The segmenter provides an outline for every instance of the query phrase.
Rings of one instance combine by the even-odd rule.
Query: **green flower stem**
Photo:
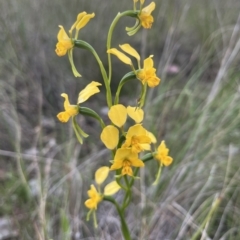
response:
[[[111,108],[112,104],[112,98],[110,85],[105,68],[104,67],[101,60],[96,52],[92,46],[86,42],[81,40],[75,40],[74,42],[74,46],[80,48],[86,49],[90,51],[93,54],[97,61],[99,65],[104,82],[106,90],[106,96],[108,107]]]
[[[139,107],[142,108],[144,106],[145,102],[146,95],[147,91],[147,83],[145,83],[142,87],[141,98],[140,96]]]
[[[148,153],[144,155],[141,160],[145,163],[146,162],[151,160],[155,157],[153,157],[153,153]],[[129,184],[130,189],[134,183],[135,178],[134,177],[138,176],[137,175],[139,170],[139,168],[136,168],[134,171],[134,172],[133,176],[135,176],[132,178]]]
[[[122,211],[124,211],[129,204],[131,200],[132,194],[132,193],[131,189],[127,189],[129,190],[127,191],[125,196],[124,199],[122,206]]]
[[[131,80],[136,79],[136,73],[134,72],[130,72],[126,74],[125,74],[119,83],[115,97],[114,101],[114,105],[118,104],[119,100],[119,96],[122,88],[125,83]]]
[[[120,177],[116,177],[116,181],[118,184],[123,190],[128,191],[128,190],[125,186],[124,187],[120,181]]]
[[[120,18],[124,16],[128,16],[132,17],[137,18],[138,14],[138,11],[128,10],[130,11],[121,12],[123,13],[118,13],[116,17],[114,19],[110,26],[107,38],[107,49],[108,51],[111,47],[111,43],[113,31],[117,23],[120,19]],[[108,76],[109,84],[111,83],[112,72],[111,55],[112,54],[108,53],[108,58],[109,74]]]
[[[125,191],[129,190],[124,186],[122,185],[121,180],[121,176],[120,178],[121,174],[121,170],[119,169],[117,169],[116,172],[116,181],[121,188]]]
[[[130,188],[128,179],[126,175],[124,175],[124,179],[127,187],[127,191],[126,191],[122,206],[122,210],[123,210],[129,205],[131,198],[131,188]]]
[[[119,215],[121,222],[121,227],[122,233],[124,237],[125,240],[131,240],[131,238],[129,230],[124,217],[123,214],[123,213],[121,209],[117,203],[112,197],[108,196],[104,196],[103,199],[103,200],[111,202],[114,206],[115,205],[117,211]]]
[[[96,112],[89,108],[85,107],[80,107],[79,105],[79,112],[80,114],[89,116],[93,118],[94,118],[99,121],[100,124],[102,129],[106,128],[105,127],[105,125],[102,119]]]
[[[159,168],[157,175],[156,174],[156,179],[152,185],[157,185],[160,179],[163,165],[161,162]]]

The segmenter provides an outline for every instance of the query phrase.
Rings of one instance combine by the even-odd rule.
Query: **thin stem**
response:
[[[152,153],[148,153],[144,155],[141,160],[144,162],[144,163],[153,159],[153,155]],[[131,180],[129,184],[130,188],[131,188],[134,183],[135,178],[134,177],[136,177],[138,173],[139,169],[140,168],[137,168],[134,170],[133,177]]]
[[[107,49],[108,51],[111,47],[111,43],[113,31],[118,21],[119,21],[121,17],[126,16],[137,17],[138,12],[130,10],[129,11],[121,12],[123,13],[118,13],[116,17],[114,19],[110,26],[107,38]],[[108,77],[109,85],[111,82],[112,72],[111,55],[112,54],[108,53],[108,60],[109,72]]]
[[[74,42],[74,46],[76,47],[83,48],[88,50],[93,54],[99,65],[104,82],[106,90],[106,92],[107,96],[106,96],[108,107],[111,108],[112,104],[112,97],[110,85],[105,68],[104,67],[101,60],[98,55],[94,48],[89,44],[88,43],[81,40],[75,40]]]
[[[121,227],[122,233],[124,237],[125,240],[131,240],[131,238],[129,230],[124,217],[123,214],[122,210],[121,209],[117,203],[112,197],[108,196],[104,196],[103,200],[108,201],[115,205],[117,211],[119,215],[121,222]]]

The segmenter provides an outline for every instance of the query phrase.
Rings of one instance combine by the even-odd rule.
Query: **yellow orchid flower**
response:
[[[78,106],[76,105],[71,105],[69,101],[68,96],[66,93],[62,93],[61,96],[65,99],[64,104],[64,110],[65,110],[64,112],[60,112],[57,116],[57,117],[60,121],[66,123],[64,122],[68,122],[69,118],[78,114],[79,110]]]
[[[62,93],[61,96],[65,99],[64,104],[64,110],[66,111],[60,112],[57,116],[57,118],[62,122],[68,122],[69,118],[74,116],[78,114],[79,113],[79,109],[78,105],[71,105],[69,101],[68,96],[66,93]],[[78,100],[78,104],[84,102],[91,96],[99,92],[100,91],[98,87],[99,86],[103,84],[93,81],[85,87],[79,94]]]
[[[92,210],[96,210],[97,208],[98,203],[102,201],[102,195],[100,194],[99,193],[96,189],[94,185],[92,184],[90,188],[90,190],[88,190],[88,193],[89,199],[85,201],[85,206],[90,209]]]
[[[97,209],[97,205],[102,201],[103,197],[103,195],[112,195],[116,193],[121,187],[114,181],[110,183],[104,188],[104,194],[96,190],[95,186],[93,184],[90,186],[90,190],[88,190],[88,195],[89,197],[90,198],[85,201],[85,206],[91,210],[95,210]],[[99,186],[105,181],[108,176],[110,168],[105,166],[104,167],[100,167],[95,173],[95,181]]]
[[[91,184],[90,189],[87,193],[88,193],[89,199],[88,198],[85,202],[85,206],[90,210],[87,215],[87,220],[89,220],[91,213],[94,213],[94,217],[93,215],[95,227],[97,226],[96,216],[95,212],[97,209],[98,204],[103,200],[103,196],[105,195],[107,196],[112,195],[119,191],[121,188],[117,183],[116,181],[113,181],[111,182],[105,186],[103,195],[100,191],[100,189],[98,191],[93,184]],[[100,167],[95,173],[95,182],[98,184],[99,188],[100,188],[100,185],[105,181],[108,176],[110,168],[105,166],[104,167]]]
[[[140,57],[136,50],[128,44],[122,44],[124,45],[119,45],[119,46],[123,51],[137,59],[138,65],[138,70],[140,71],[136,71],[134,67],[130,58],[125,55],[125,54],[114,48],[115,49],[110,49],[106,52],[116,55],[122,62],[131,66],[137,77],[142,83],[144,85],[147,83],[149,87],[153,88],[159,84],[161,80],[156,75],[156,70],[154,67],[154,63],[152,59],[153,55],[151,55],[143,61],[143,68],[141,68],[140,63]]]
[[[145,83],[149,84],[147,85],[152,88],[156,86],[160,83],[160,77],[159,79],[156,75],[156,69],[154,68],[153,67],[154,64],[152,58],[154,56],[150,55],[147,59],[144,60],[143,70],[142,68],[137,74],[137,78],[141,81],[144,86]]]
[[[57,36],[58,42],[56,46],[56,50],[55,51],[58,56],[64,56],[67,52],[69,50],[72,48],[73,48],[74,45],[71,38],[70,39],[66,32],[63,26],[59,25],[60,29]]]
[[[131,127],[130,127],[126,135],[126,140],[124,144],[123,143],[122,148],[130,148],[132,152],[137,153],[138,153],[145,150],[150,150],[151,139],[148,132],[145,128],[143,128],[141,124],[137,124]]]
[[[157,152],[154,156],[159,162],[165,166],[169,166],[173,161],[173,158],[169,156],[168,157],[169,150],[166,146],[165,141],[162,141],[157,150]]]
[[[127,175],[132,176],[133,174],[133,172],[131,166],[136,167],[143,167],[144,165],[143,161],[138,158],[138,154],[134,152],[131,151],[131,149],[123,149],[121,148],[117,150],[114,158],[113,163],[110,169],[111,170],[123,169],[121,171],[121,175]]]
[[[155,8],[155,2],[151,2],[151,3],[140,11],[139,18],[142,26],[147,29],[151,28],[152,24],[154,21],[153,16],[151,14],[152,12]]]
[[[73,54],[74,40],[78,38],[78,34],[80,29],[84,27],[95,15],[94,13],[90,14],[87,14],[86,12],[82,12],[78,14],[77,19],[69,31],[70,35],[69,37],[63,26],[59,25],[60,29],[57,36],[58,42],[57,42],[55,51],[58,56],[60,57],[66,55],[67,52],[68,54],[69,59],[72,69],[73,73],[75,77],[81,77],[81,76],[78,72],[74,64],[73,58]],[[72,33],[74,29],[76,31],[75,36],[73,39]]]
[[[120,128],[126,123],[127,115],[131,118],[137,123],[138,123],[142,122],[144,115],[144,114],[143,110],[135,107],[128,106],[127,108],[121,104],[117,104],[117,105],[112,106],[108,113],[109,118],[111,121],[115,126],[111,125],[106,126],[103,130],[100,136],[101,139],[105,146],[109,149],[114,149],[117,145],[119,141],[119,132],[118,128],[114,127],[116,126]]]

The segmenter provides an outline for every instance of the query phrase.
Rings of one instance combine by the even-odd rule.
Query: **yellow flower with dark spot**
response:
[[[147,29],[151,28],[152,24],[154,21],[153,16],[151,14],[152,12],[155,8],[155,2],[151,2],[147,7],[143,8],[139,15],[139,20],[140,18],[141,24],[142,26]]]
[[[165,141],[162,141],[157,150],[157,152],[154,156],[158,161],[165,166],[169,166],[172,163],[173,159],[172,157],[168,156],[169,150],[166,146]]]
[[[143,167],[144,165],[143,161],[142,160],[138,158],[138,154],[134,152],[131,151],[131,149],[122,149],[122,148],[117,150],[113,161],[113,164],[110,169],[111,170],[123,169],[121,171],[121,175],[127,175],[131,176],[133,175],[132,166],[135,167]]]

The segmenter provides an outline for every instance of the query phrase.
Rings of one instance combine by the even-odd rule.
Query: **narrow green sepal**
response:
[[[68,53],[68,57],[71,65],[72,71],[75,77],[81,77],[81,75],[77,70],[74,63],[73,58],[73,48],[69,50]]]
[[[88,136],[89,135],[85,133],[80,127],[77,123],[76,121],[76,117],[74,117],[76,116],[72,117],[72,125],[76,136],[80,144],[84,144],[83,143],[82,137],[87,138]]]
[[[125,29],[127,32],[132,31],[139,25],[139,20],[138,18],[134,26],[132,27],[126,27]]]
[[[156,174],[156,178],[153,184],[151,185],[157,185],[159,182],[161,175],[162,168],[163,164],[161,162],[160,164],[157,175]]]
[[[79,113],[82,115],[90,116],[90,117],[94,118],[99,121],[100,125],[101,125],[102,129],[106,126],[105,125],[102,119],[96,112],[89,108],[85,107],[80,107],[79,105]]]
[[[89,221],[90,220],[90,216],[93,211],[94,210],[90,210],[90,212],[89,210],[86,217],[86,221]]]
[[[141,24],[139,22],[139,25],[137,27],[132,30],[127,32],[128,35],[131,36],[132,36],[137,33],[140,28],[141,28]]]

